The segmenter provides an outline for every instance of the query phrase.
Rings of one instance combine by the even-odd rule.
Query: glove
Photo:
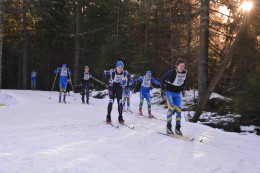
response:
[[[165,93],[164,89],[163,91],[162,89],[161,94],[162,99],[164,99]]]

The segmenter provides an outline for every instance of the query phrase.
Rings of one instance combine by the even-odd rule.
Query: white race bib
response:
[[[181,73],[178,73],[177,71],[176,77],[173,83],[171,83],[175,86],[179,86],[183,85],[186,78],[186,72],[185,74]]]
[[[84,73],[84,80],[89,80],[90,76],[89,73]]]
[[[60,76],[67,76],[67,69],[63,70],[61,70]]]
[[[143,87],[150,87],[151,83],[151,78],[146,78],[144,77],[142,84]]]
[[[115,74],[114,78],[114,82],[117,83],[122,83],[123,78],[124,78],[123,74],[121,75],[119,75]]]
[[[31,75],[31,77],[36,77],[36,73],[33,72]]]

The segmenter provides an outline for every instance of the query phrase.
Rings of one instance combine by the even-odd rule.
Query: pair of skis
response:
[[[124,126],[130,129],[134,129],[134,126],[131,126],[127,124],[123,123],[119,123],[119,125],[116,125],[115,125],[111,122],[109,123],[105,121],[105,123],[117,129],[121,126],[120,125],[122,126]]]

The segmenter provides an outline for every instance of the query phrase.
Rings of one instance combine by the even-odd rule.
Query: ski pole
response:
[[[58,72],[57,70],[57,73],[56,73],[54,81],[52,86],[52,90],[51,90],[49,99],[51,99],[52,91],[53,91],[56,80]],[[57,69],[58,71],[58,68]]]
[[[91,77],[92,79],[104,86],[107,87],[107,85],[99,80],[92,76]]]

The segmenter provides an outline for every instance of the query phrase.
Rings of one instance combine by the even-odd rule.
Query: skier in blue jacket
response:
[[[132,76],[131,78],[130,76],[129,81],[128,83],[127,78],[126,78],[122,81],[123,89],[123,111],[128,112],[126,111],[131,112],[133,112],[130,109],[130,96],[132,89],[133,91],[134,86],[134,82]]]
[[[180,129],[181,125],[181,91],[183,96],[184,96],[184,89],[186,81],[186,76],[187,72],[185,69],[185,60],[180,58],[179,58],[176,63],[176,67],[165,74],[162,78],[161,83],[162,97],[164,97],[165,91],[166,88],[166,95],[168,107],[167,118],[167,125],[166,132],[169,134],[174,134],[172,130],[172,116],[176,111],[176,122],[175,133],[178,135],[182,135],[182,133]]]
[[[35,92],[36,86],[37,73],[34,69],[31,73],[31,86],[32,92],[34,90]]]
[[[63,64],[61,68],[57,68],[54,72],[56,75],[58,72],[59,78],[59,86],[60,90],[59,97],[59,103],[61,103],[61,102],[62,92],[63,94],[63,102],[66,103],[66,92],[67,84],[68,76],[70,80],[71,78],[72,73],[70,71],[66,66],[66,64]]]
[[[148,107],[148,116],[149,118],[153,118],[154,117],[151,113],[151,107],[150,94],[150,90],[151,84],[152,82],[157,85],[160,85],[160,81],[159,83],[155,78],[152,77],[152,72],[149,70],[148,69],[145,76],[141,76],[134,81],[137,82],[142,82],[140,92],[140,98],[139,111],[139,115],[143,115],[142,110],[142,109],[144,98],[146,99]]]

